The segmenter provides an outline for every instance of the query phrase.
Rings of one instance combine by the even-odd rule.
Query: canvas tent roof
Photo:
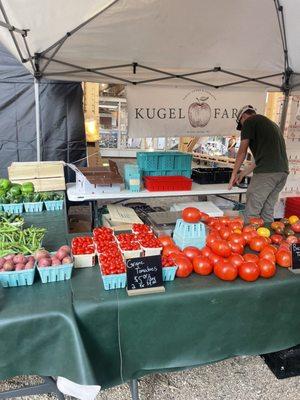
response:
[[[300,5],[298,0],[183,0],[76,0],[42,0],[2,0],[0,16],[0,37],[5,46],[14,54],[24,59],[24,65],[32,72],[39,68],[45,77],[75,81],[92,80],[106,82],[140,83],[145,81],[160,84],[192,85],[196,83],[215,86],[229,85],[244,81],[241,85],[258,84],[281,86],[284,73],[290,69],[295,73],[300,72],[300,54],[298,40],[300,36]],[[22,32],[10,31],[4,27],[14,26]],[[38,66],[32,57],[35,53],[40,55]],[[27,36],[23,31],[28,28]],[[255,78],[261,78],[259,83]]]

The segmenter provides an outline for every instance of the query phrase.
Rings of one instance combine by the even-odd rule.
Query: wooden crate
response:
[[[59,161],[50,162],[13,162],[11,166],[8,169],[8,176],[11,181],[19,180],[23,180],[32,181],[33,179],[52,178],[64,178],[64,166],[63,162]]]

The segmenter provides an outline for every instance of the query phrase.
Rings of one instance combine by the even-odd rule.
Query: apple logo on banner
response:
[[[205,102],[207,101],[209,97],[203,97],[205,96],[198,98],[196,98],[197,101],[190,104],[188,110],[188,116],[190,124],[193,128],[201,127],[201,128],[206,126],[210,120],[211,116],[211,107]]]

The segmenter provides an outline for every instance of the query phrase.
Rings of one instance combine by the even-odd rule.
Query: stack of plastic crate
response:
[[[170,151],[168,152],[137,152],[137,162],[143,176],[183,176],[189,178],[191,177],[191,171],[192,155],[187,153]]]
[[[131,191],[132,192],[139,192],[141,189],[141,173],[137,164],[125,164],[124,167],[124,174],[125,188]]]
[[[176,221],[175,231],[174,229],[173,239],[177,246],[181,249],[183,249],[188,246],[192,246],[196,247],[200,249],[204,247],[206,242],[206,228],[204,224],[200,222],[198,223],[188,223],[182,220],[181,218]]]

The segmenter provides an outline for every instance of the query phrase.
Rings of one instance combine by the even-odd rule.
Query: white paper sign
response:
[[[233,90],[223,89],[193,89],[169,87],[139,86],[127,86],[127,100],[129,119],[129,136],[134,137],[202,136],[227,136],[233,134],[236,128],[236,114],[241,107],[248,104],[254,106],[259,114],[264,112],[266,94],[263,90],[251,91],[237,89]]]

